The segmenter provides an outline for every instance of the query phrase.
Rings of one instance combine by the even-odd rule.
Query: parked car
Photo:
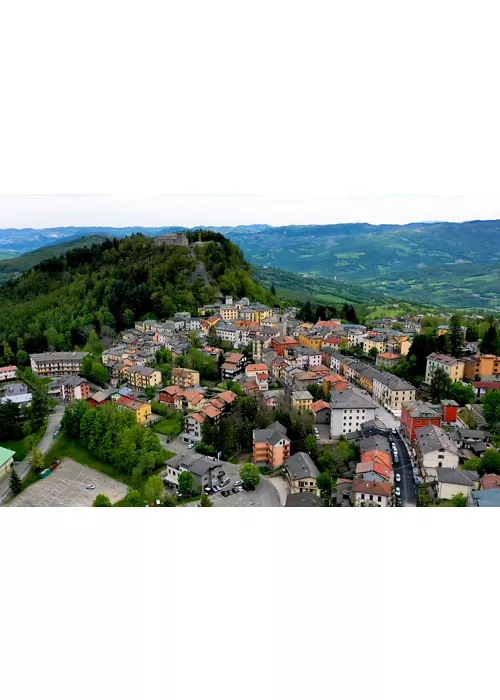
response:
[[[231,478],[227,477],[220,483],[221,489],[230,483],[230,479]]]
[[[400,474],[396,474],[395,477],[396,482],[400,482],[401,480],[401,476]]]
[[[212,486],[212,490],[215,494],[216,493],[221,489],[218,488],[220,487],[215,484]]]
[[[399,497],[401,495],[401,491],[399,487],[397,485],[395,488],[396,497],[397,496]]]
[[[396,428],[393,427],[391,430],[391,431],[395,436],[397,433],[397,432]]]
[[[239,491],[239,489],[237,487],[233,487],[231,490],[233,494],[237,494]]]
[[[313,430],[316,435],[320,434],[319,433],[318,427],[317,429],[316,426]]]
[[[402,499],[401,498],[397,498],[396,502],[396,506],[398,507],[402,507],[403,505]]]
[[[96,488],[94,484],[88,484],[86,487],[87,490],[94,490]]]
[[[399,456],[397,452],[395,452],[393,456],[394,457],[394,461],[395,463],[399,463]]]
[[[230,494],[230,492],[228,491],[221,491],[221,495],[224,497],[228,497]]]
[[[235,488],[236,487],[238,487],[243,485],[243,481],[239,480],[234,483]]]
[[[238,492],[242,492],[244,489],[243,490],[243,485],[239,485],[241,486],[236,487]]]
[[[196,443],[193,442],[189,443],[188,448],[189,449],[190,449],[194,448],[195,444]]]
[[[218,478],[221,479],[225,476],[225,472],[221,470],[218,474]]]

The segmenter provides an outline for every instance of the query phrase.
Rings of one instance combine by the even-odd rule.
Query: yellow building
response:
[[[427,362],[425,380],[426,383],[430,383],[434,372],[438,367],[444,370],[453,382],[461,380],[464,374],[464,360],[437,353],[431,353],[427,358]]]
[[[264,306],[256,306],[252,308],[253,314],[253,320],[258,323],[261,324],[263,320],[273,315],[272,309]]]
[[[500,357],[490,354],[486,354],[484,355],[476,355],[470,358],[464,358],[465,365],[464,370],[464,378],[465,378],[471,381],[496,381],[500,380]]]
[[[233,321],[238,319],[238,310],[236,306],[229,306],[221,305],[220,310],[219,308],[219,313],[223,321],[228,322]]]
[[[162,380],[161,371],[156,369],[139,365],[134,365],[125,369],[124,373],[130,385],[135,387],[144,389],[150,387],[155,387],[161,384]]]
[[[380,335],[376,335],[374,336],[365,338],[363,342],[363,352],[368,355],[372,348],[376,348],[379,353],[386,351],[386,347],[387,337]]]
[[[313,402],[313,398],[309,391],[294,391],[291,396],[292,402],[292,407],[299,411],[310,410]]]
[[[301,331],[299,334],[298,341],[300,346],[308,348],[312,350],[317,351],[321,350],[323,343],[323,336],[309,333],[305,331]]]
[[[172,372],[172,384],[185,389],[200,385],[200,375],[198,371],[184,368],[174,368]]]
[[[151,416],[152,412],[150,404],[132,399],[124,396],[121,396],[114,401],[120,406],[134,412],[137,423],[145,423]]]

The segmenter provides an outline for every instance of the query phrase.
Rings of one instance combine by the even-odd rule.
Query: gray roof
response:
[[[438,467],[436,469],[437,478],[438,482],[468,486],[473,486],[475,482],[479,481],[479,476],[476,471]]]
[[[288,458],[285,463],[287,470],[290,474],[292,480],[296,480],[311,477],[316,478],[319,472],[316,466],[309,455],[303,452],[299,452]]]
[[[330,391],[331,400],[330,405],[332,409],[361,409],[378,408],[378,405],[367,393],[355,388],[349,388],[341,391],[333,390]]]
[[[318,496],[314,494],[306,492],[302,492],[304,493],[288,494],[287,497],[285,507],[322,507],[323,505],[322,499]]]
[[[420,401],[416,400],[417,401],[405,401],[401,404],[407,411],[411,416],[417,418],[417,417],[436,418],[440,416],[434,409]]]
[[[36,361],[43,362],[41,361],[60,360],[81,360],[90,353],[87,352],[49,352],[45,353],[30,354],[30,358]]]
[[[390,455],[392,452],[388,439],[384,436],[377,434],[367,437],[360,440],[359,447],[362,454],[369,451],[376,450],[382,451]]]
[[[144,376],[149,376],[156,370],[153,368],[135,364],[137,365],[130,366],[127,372],[132,373],[139,373]]]
[[[309,400],[309,399],[313,400],[313,397],[309,391],[295,391],[293,392],[292,393],[292,399],[295,400]]]
[[[313,350],[309,348],[305,347],[294,347],[294,352],[299,355],[306,355],[310,356],[315,355],[320,355],[322,354],[322,350]]]
[[[79,386],[83,383],[88,383],[88,380],[78,376],[74,375],[64,379],[64,380],[60,383],[66,387],[75,387]]]
[[[415,437],[421,453],[424,454],[431,453],[441,449],[444,449],[456,455],[460,455],[459,450],[456,444],[450,437],[450,436],[441,429],[434,425],[430,425],[415,429]]]
[[[270,424],[266,429],[257,429],[253,430],[253,440],[256,442],[266,442],[274,446],[284,439],[290,444],[290,441],[286,434],[286,429],[278,422],[276,421]]]

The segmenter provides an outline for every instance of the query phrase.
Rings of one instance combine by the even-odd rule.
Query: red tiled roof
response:
[[[375,462],[384,464],[390,471],[392,465],[392,459],[390,455],[380,450],[374,449],[368,451],[363,454],[361,458],[361,462]]]
[[[213,405],[207,404],[209,405],[207,405],[201,409],[201,413],[203,413],[207,416],[212,419],[215,418],[221,414],[221,411]]]
[[[188,415],[197,421],[197,422],[202,423],[203,423],[206,417],[203,413],[199,412],[194,413]]]
[[[377,459],[372,461],[363,461],[357,464],[356,469],[356,474],[360,474],[364,473],[368,471],[373,471],[389,481],[391,474],[391,468],[387,464],[382,461]]]
[[[315,413],[323,409],[329,409],[330,405],[325,401],[321,400],[318,400],[311,404],[311,410]]]
[[[341,342],[341,338],[337,337],[329,337],[324,339],[324,343],[333,344],[340,344]]]
[[[268,374],[266,373],[257,373],[256,377],[261,381],[264,381],[268,379]]]
[[[482,477],[480,481],[481,490],[486,490],[496,488],[500,488],[500,476],[493,474],[489,474]]]
[[[258,387],[257,383],[253,378],[252,380],[246,381],[243,385],[244,389],[248,390],[247,391],[251,390],[258,389]]]
[[[361,479],[355,479],[353,482],[353,492],[361,493],[378,496],[385,496],[390,499],[391,493],[391,484],[388,482],[365,481]]]
[[[477,388],[480,388],[492,390],[499,390],[500,388],[500,382],[473,382],[473,386]]]
[[[267,366],[263,363],[256,363],[247,365],[245,372],[253,371],[257,371],[255,372],[262,371],[268,371],[268,370]]]
[[[379,354],[379,357],[386,359],[396,359],[400,357],[402,357],[398,354],[396,354],[388,352],[384,352]]]
[[[319,321],[315,324],[316,326],[325,327],[338,327],[342,324],[336,321],[330,321],[332,320],[328,321]]]
[[[229,404],[233,402],[237,397],[237,396],[233,391],[227,390],[218,394],[216,398],[221,399],[226,403]]]
[[[0,372],[3,372],[17,370],[17,366],[3,366],[5,367],[0,367]]]
[[[181,388],[176,385],[172,385],[174,386],[169,386],[164,388],[159,391],[164,392],[172,396],[174,396],[181,392]]]

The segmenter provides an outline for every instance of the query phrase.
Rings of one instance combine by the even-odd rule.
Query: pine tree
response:
[[[492,323],[487,330],[479,346],[480,350],[483,354],[496,354],[498,347],[498,336],[496,327],[494,323]]]
[[[276,289],[274,283],[272,283],[271,288],[270,290],[272,295],[275,296],[276,296]]]
[[[22,490],[22,483],[20,478],[13,467],[10,474],[9,485],[11,490],[14,495],[18,495]]]
[[[463,335],[462,331],[461,320],[458,315],[453,315],[450,320],[449,331],[450,351],[452,356],[459,358],[463,353]]]

